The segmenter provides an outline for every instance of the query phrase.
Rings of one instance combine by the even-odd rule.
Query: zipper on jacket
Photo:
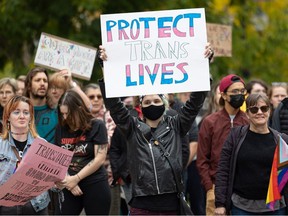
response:
[[[170,130],[165,130],[164,132],[157,136],[159,139],[168,133]],[[168,125],[166,128],[167,129],[169,129]]]
[[[158,194],[160,194],[159,186],[158,181],[156,168],[154,156],[151,143],[148,142],[149,148],[151,153],[153,165],[155,178],[157,190]]]
[[[232,117],[230,121],[231,125],[231,128],[233,128],[233,121]]]
[[[160,194],[159,183],[158,184],[157,172],[156,167],[155,160],[153,152],[151,143],[149,142],[148,141],[144,135],[142,132],[141,134],[143,138],[147,143],[149,147],[151,154],[153,166],[155,179],[157,191],[159,195]]]

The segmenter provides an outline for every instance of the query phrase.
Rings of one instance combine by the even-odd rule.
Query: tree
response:
[[[278,0],[252,0],[248,1],[240,0],[182,0],[178,1],[172,0],[161,1],[149,0],[136,1],[132,0],[109,0],[41,0],[1,0],[0,5],[0,77],[13,74],[15,76],[26,73],[33,65],[34,57],[41,32],[45,32],[96,47],[101,43],[100,14],[119,13],[175,9],[194,8],[204,7],[206,12],[206,22],[231,25],[233,29],[233,58],[218,58],[211,66],[211,71],[217,79],[230,72],[234,72],[248,79],[255,77],[263,79],[267,82],[278,81],[285,81],[288,72],[287,59],[288,38],[286,36],[288,28],[288,1]],[[100,68],[96,62],[91,81],[96,81],[99,77]]]

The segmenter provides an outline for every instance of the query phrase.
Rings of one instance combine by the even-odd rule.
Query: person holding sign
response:
[[[36,137],[39,137],[37,133],[35,128],[34,117],[34,113],[33,106],[31,102],[27,97],[21,96],[13,96],[4,107],[3,118],[3,132],[0,138],[0,185],[4,184],[13,174],[16,170],[21,160],[25,155]],[[47,207],[50,201],[49,197],[48,192],[44,192],[44,193],[34,198],[24,205],[20,206],[8,207],[0,206],[0,215],[16,215],[20,214],[27,215],[47,215],[48,213]]]
[[[106,157],[108,144],[107,131],[103,121],[95,119],[79,94],[73,90],[68,90],[61,98],[59,102],[58,112],[59,112],[59,124],[56,129],[55,141],[57,145],[74,152],[73,158],[68,170],[68,174],[64,180],[55,184],[60,188],[63,188],[64,200],[62,203],[61,213],[65,215],[79,215],[84,207],[86,215],[108,215],[109,213],[111,198],[110,189],[108,181],[107,173],[103,165]]]
[[[50,143],[55,143],[55,130],[58,123],[58,113],[54,103],[52,102],[52,98],[48,91],[55,87],[59,87],[61,84],[61,88],[65,91],[59,92],[57,99],[58,100],[60,99],[59,95],[64,93],[69,86],[80,95],[85,102],[87,106],[91,106],[89,100],[81,89],[72,79],[71,73],[68,69],[64,69],[60,71],[54,73],[57,78],[57,84],[56,86],[55,79],[50,82],[49,81],[48,71],[44,68],[39,67],[35,67],[29,71],[26,77],[25,84],[26,87],[25,92],[25,96],[29,97],[34,107],[34,115],[37,132],[39,133],[39,135]],[[51,202],[48,208],[50,214],[59,214],[59,210],[57,193],[51,191],[50,194]],[[62,84],[65,83],[65,85]]]
[[[119,98],[106,98],[105,83],[101,79],[99,82],[106,107],[110,112],[113,119],[127,140],[127,152],[129,160],[129,170],[131,175],[132,191],[132,198],[129,204],[131,205],[130,215],[141,215],[178,214],[180,210],[178,191],[176,187],[176,182],[182,182],[181,176],[182,170],[182,152],[181,137],[185,136],[189,130],[204,102],[207,92],[196,92],[192,93],[189,99],[181,109],[178,115],[172,116],[166,115],[166,110],[168,107],[168,102],[162,94],[144,95],[140,97],[140,103],[143,115],[144,122],[130,115],[129,111],[123,104]],[[104,48],[100,45],[100,58],[107,61],[107,56]],[[213,53],[209,53],[212,47],[206,46],[205,57],[210,57]],[[169,163],[167,157],[173,161],[173,165]],[[173,170],[177,178],[175,181]]]
[[[276,148],[280,133],[272,128],[268,127],[268,122],[271,111],[269,99],[265,94],[250,94],[246,100],[247,109],[246,114],[249,120],[249,125],[232,128],[223,146],[216,174],[215,187],[215,215],[285,215],[285,202],[284,198],[288,196],[287,191],[282,194],[279,200],[275,201],[274,210],[268,208],[266,199],[267,195],[271,170],[274,154]],[[288,137],[285,133],[280,136],[288,143]]]

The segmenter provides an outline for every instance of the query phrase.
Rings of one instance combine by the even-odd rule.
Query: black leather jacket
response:
[[[153,137],[160,141],[166,150],[174,160],[174,169],[176,170],[179,180],[181,179],[182,165],[182,154],[181,137],[185,136],[189,130],[203,104],[207,92],[198,92],[192,93],[190,98],[182,108],[178,115],[174,116],[165,115],[155,131],[152,137],[150,128],[148,125],[136,118],[131,116],[119,98],[106,98],[104,83],[105,82],[99,81],[100,86],[104,100],[105,105],[114,121],[127,139],[128,147],[127,146],[128,154],[129,170],[130,170],[132,185],[132,196],[135,197],[140,196],[155,195],[167,193],[173,193],[177,192],[176,185],[170,166]]]

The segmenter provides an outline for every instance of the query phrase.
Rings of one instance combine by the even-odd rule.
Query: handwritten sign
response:
[[[102,43],[106,50],[108,59],[104,64],[104,77],[106,85],[106,97],[128,96],[150,94],[210,90],[209,77],[209,67],[208,60],[204,58],[204,50],[207,42],[205,12],[203,8],[197,9],[177,10],[133,13],[119,14],[101,15],[101,23]]]
[[[54,145],[47,142],[42,139],[36,138],[29,149],[23,158],[16,172],[9,178],[7,182],[0,186],[0,206],[8,206],[23,205],[29,201],[33,198],[41,194],[49,189],[54,186],[54,182],[58,181],[63,180],[66,174],[72,158],[74,152],[66,150]]]
[[[86,80],[90,80],[96,56],[97,50],[96,48],[91,47],[75,42],[55,36],[46,33],[42,33],[39,42],[36,55],[34,61],[36,65],[42,66],[50,69],[55,70],[69,69],[73,76]]]
[[[222,25],[218,24],[207,23],[207,34],[208,40],[213,48],[215,52],[214,55],[215,57],[219,56],[223,56],[232,57],[232,30],[231,26],[226,25]]]

